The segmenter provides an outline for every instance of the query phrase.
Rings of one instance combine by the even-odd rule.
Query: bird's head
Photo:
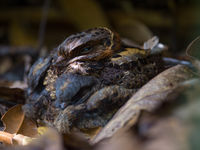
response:
[[[116,51],[120,49],[120,39],[118,34],[113,32],[107,28],[103,27],[98,27],[100,28],[93,28],[70,36],[62,43],[58,46],[57,51],[57,56],[55,60],[54,59],[54,64],[58,65],[61,64],[68,64],[72,63],[76,61],[97,61],[110,57]]]

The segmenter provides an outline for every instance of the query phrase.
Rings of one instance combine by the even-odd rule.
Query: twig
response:
[[[39,29],[38,42],[38,49],[39,51],[42,47],[44,42],[45,32],[46,24],[47,22],[48,12],[50,5],[50,0],[45,0],[43,8],[42,16]]]

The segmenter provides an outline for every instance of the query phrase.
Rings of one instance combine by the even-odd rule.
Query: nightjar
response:
[[[152,53],[152,49],[143,49],[124,46],[118,34],[105,27],[98,27],[82,32],[70,36],[47,56],[48,57],[38,59],[33,65],[30,70],[28,77],[27,102],[23,108],[27,116],[33,118],[39,123],[44,123],[56,128],[61,132],[70,132],[73,130],[81,130],[90,129],[103,126],[110,120],[115,113],[138,89],[161,71],[163,67],[162,56],[158,53]]]

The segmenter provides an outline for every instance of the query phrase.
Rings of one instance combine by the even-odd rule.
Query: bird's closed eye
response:
[[[90,46],[83,48],[81,52],[82,53],[84,54],[90,52],[92,49],[92,47]]]

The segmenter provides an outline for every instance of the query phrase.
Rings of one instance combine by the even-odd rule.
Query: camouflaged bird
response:
[[[90,129],[104,126],[112,117],[119,108],[142,86],[162,70],[163,64],[160,54],[152,54],[150,49],[146,50],[137,48],[128,48],[122,45],[118,34],[104,27],[99,27],[75,34],[70,36],[45,58],[41,58],[34,63],[30,70],[28,77],[27,103],[24,107],[27,116],[36,120],[40,123],[44,123],[57,128],[60,132],[70,132],[73,130],[77,130]]]

